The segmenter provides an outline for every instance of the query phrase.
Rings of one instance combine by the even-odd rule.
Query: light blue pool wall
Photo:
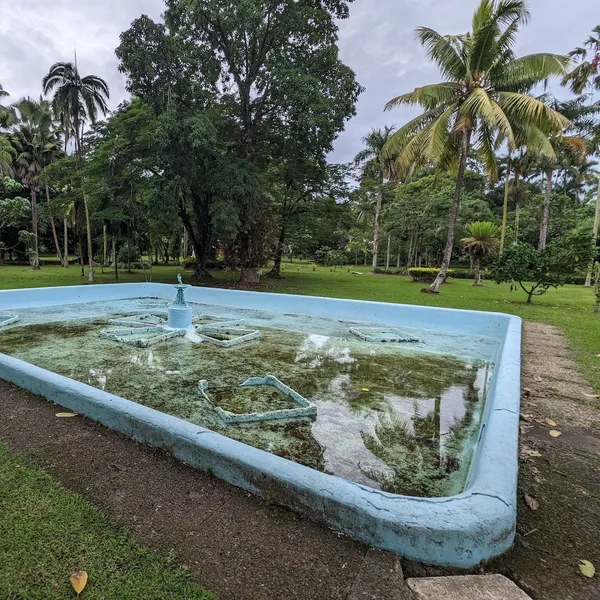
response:
[[[185,421],[34,366],[0,353],[0,377],[145,443],[167,449],[184,462],[212,472],[217,476],[267,499],[290,507],[377,548],[393,551],[407,558],[433,564],[468,568],[502,553],[512,545],[515,532],[518,436],[521,322],[519,318],[503,314],[359,301],[193,287],[185,291],[188,301],[241,308],[314,315],[332,318],[365,320],[384,324],[496,338],[499,342],[494,373],[489,388],[480,437],[471,466],[465,491],[461,495],[445,498],[417,498],[390,494],[311,469],[241,443]],[[26,315],[26,308],[145,297],[174,297],[173,287],[165,284],[146,283],[142,284],[118,284],[0,291],[0,310],[18,308]]]

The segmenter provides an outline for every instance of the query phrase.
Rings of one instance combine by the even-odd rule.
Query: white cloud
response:
[[[411,109],[397,109],[388,114],[383,112],[384,105],[391,98],[424,83],[435,82],[439,76],[414,38],[416,26],[425,25],[444,33],[458,33],[468,30],[476,0],[356,0],[351,4],[350,18],[340,23],[340,57],[356,72],[358,80],[367,89],[358,102],[357,114],[337,140],[332,160],[349,161],[360,148],[362,136],[371,128],[393,123],[400,125],[416,113]],[[76,46],[81,73],[93,73],[106,79],[111,87],[111,108],[127,97],[123,77],[117,70],[118,62],[113,52],[119,41],[119,35],[135,18],[144,13],[157,20],[164,8],[162,0],[32,0],[20,3],[0,0],[0,81],[13,99],[27,95],[35,97],[41,92],[40,81],[52,63],[62,60],[71,60]],[[531,0],[532,20],[518,38],[517,50],[519,54],[542,51],[565,53],[582,42],[597,19],[588,0]],[[552,91],[565,95],[557,84]]]

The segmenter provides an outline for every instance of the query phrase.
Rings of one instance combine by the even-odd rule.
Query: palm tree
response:
[[[373,257],[371,273],[375,273],[377,267],[379,242],[381,227],[381,218],[384,188],[386,180],[394,179],[396,174],[395,164],[396,160],[395,154],[389,150],[387,145],[394,130],[393,126],[386,126],[382,129],[372,129],[362,140],[366,147],[355,156],[354,163],[362,166],[361,175],[363,180],[375,185],[375,210],[373,244]]]
[[[568,85],[573,93],[577,95],[582,94],[586,87],[590,86],[591,88],[600,89],[600,24],[592,30],[592,34],[586,40],[583,47],[579,47],[569,53],[570,57],[582,60],[575,68],[564,76],[562,85]],[[588,61],[588,52],[592,57]]]
[[[474,274],[474,286],[482,286],[481,265],[482,259],[496,251],[499,246],[499,241],[497,236],[498,228],[494,223],[485,221],[478,221],[470,224],[467,228],[468,237],[462,239],[463,248],[468,252],[473,260]]]
[[[42,84],[44,95],[54,91],[52,103],[55,114],[61,115],[61,122],[66,135],[73,131],[77,168],[81,169],[83,165],[83,138],[84,126],[87,121],[95,123],[99,114],[104,115],[108,112],[107,100],[110,94],[108,85],[103,79],[94,75],[80,76],[75,58],[75,63],[67,62],[59,62],[52,65],[47,75],[43,79]],[[94,282],[94,276],[92,236],[88,202],[85,192],[83,198],[87,236],[89,268],[89,281]],[[65,146],[69,140],[65,140]]]
[[[30,193],[32,222],[33,244],[31,263],[34,270],[39,270],[38,220],[37,203],[37,194],[40,187],[40,180],[42,172],[47,163],[48,155],[54,153],[60,146],[58,137],[53,128],[53,122],[49,103],[43,100],[37,101],[23,98],[15,104],[14,108],[19,120],[12,133],[12,142],[16,151],[15,164],[15,171],[22,184],[28,188]]]
[[[16,153],[8,137],[0,132],[0,175],[8,175],[12,174],[12,170],[11,166],[16,154]],[[10,108],[7,108],[0,104],[0,128],[5,128],[11,123],[13,112]],[[7,97],[9,95],[0,84],[0,99]]]
[[[423,291],[437,293],[446,276],[453,250],[455,228],[460,206],[460,199],[468,156],[474,146],[479,152],[488,172],[494,179],[497,171],[495,152],[503,142],[511,152],[526,139],[528,147],[553,156],[553,150],[547,139],[549,133],[562,131],[568,120],[539,100],[527,94],[539,83],[556,74],[563,74],[568,61],[567,57],[545,53],[516,58],[513,47],[519,27],[530,19],[526,0],[481,0],[473,18],[472,31],[464,35],[444,36],[424,26],[417,30],[417,37],[444,76],[444,82],[421,87],[393,99],[387,104],[386,110],[401,105],[420,105],[426,111],[405,125],[390,138],[389,149],[402,148],[398,156],[398,169],[402,172],[422,162],[435,160],[440,171],[457,166],[456,185],[449,217],[447,241],[440,270],[432,285]]]
[[[557,154],[562,158],[578,165],[583,164],[590,150],[590,143],[588,138],[595,125],[594,115],[600,110],[598,103],[590,105],[585,104],[587,98],[583,96],[579,98],[565,101],[553,100],[551,104],[553,109],[568,119],[568,125],[564,131],[551,134],[549,140],[555,150],[554,156],[547,153],[540,156],[538,161],[540,169],[545,175],[546,180],[544,198],[540,223],[540,230],[538,248],[543,250],[547,243],[553,180],[554,172],[559,165],[559,158]]]

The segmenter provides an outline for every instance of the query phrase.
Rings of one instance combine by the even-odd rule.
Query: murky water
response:
[[[31,363],[214,430],[241,441],[320,470],[387,491],[426,496],[452,495],[461,491],[465,484],[497,350],[497,341],[422,330],[407,332],[421,341],[408,344],[366,342],[349,332],[351,327],[383,325],[361,321],[348,321],[193,304],[194,311],[203,321],[245,319],[245,325],[261,331],[260,339],[227,349],[178,337],[148,348],[137,348],[97,337],[110,319],[141,312],[135,300],[29,309],[20,322],[0,331],[0,350]],[[225,425],[196,389],[201,378],[220,390],[215,399],[231,412],[248,412],[255,402],[260,411],[290,407],[289,399],[278,394],[241,390],[237,386],[249,377],[273,375],[317,405],[317,419]]]

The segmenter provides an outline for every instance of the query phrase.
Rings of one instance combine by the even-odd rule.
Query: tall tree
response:
[[[475,11],[470,32],[462,35],[442,35],[426,27],[418,28],[417,35],[428,55],[439,67],[444,78],[444,82],[423,86],[393,99],[386,105],[387,110],[403,104],[423,106],[425,112],[399,129],[390,140],[390,149],[399,148],[398,165],[401,172],[421,162],[435,160],[439,169],[457,168],[456,183],[449,216],[447,241],[439,274],[426,292],[437,293],[446,276],[453,250],[456,221],[459,213],[461,193],[468,155],[474,146],[479,151],[489,173],[494,177],[496,172],[495,151],[503,141],[513,152],[519,139],[527,139],[527,145],[552,156],[553,150],[547,139],[548,133],[561,131],[568,122],[565,118],[529,93],[539,83],[551,76],[563,74],[568,61],[567,57],[543,53],[516,58],[513,48],[519,28],[529,20],[526,0],[482,0]]]
[[[15,127],[12,134],[12,141],[17,153],[15,160],[15,171],[22,184],[28,188],[31,201],[32,237],[31,262],[33,270],[40,270],[39,260],[38,216],[37,203],[38,195],[41,185],[41,176],[50,155],[54,154],[60,147],[58,136],[53,126],[50,104],[46,101],[41,100],[37,102],[30,99],[22,99],[14,105],[18,119],[18,123]]]
[[[356,99],[361,89],[355,81],[354,73],[338,59],[336,19],[348,16],[348,2],[344,0],[319,0],[315,2],[298,2],[294,0],[248,0],[241,2],[226,0],[168,0],[165,15],[166,29],[145,17],[136,20],[122,36],[117,53],[121,61],[121,69],[127,73],[129,89],[162,105],[162,109],[213,109],[218,105],[228,125],[221,130],[228,153],[246,162],[257,178],[266,175],[267,167],[279,159],[288,160],[291,156],[323,162],[344,122],[353,115]],[[266,238],[272,213],[271,201],[263,186],[253,184],[236,198],[237,227],[235,253],[243,282],[256,282],[271,245]],[[201,93],[190,94],[192,85]]]
[[[372,273],[376,273],[381,227],[381,220],[385,181],[396,179],[396,165],[397,153],[391,151],[388,142],[394,131],[394,127],[386,126],[382,129],[372,129],[362,140],[365,148],[357,154],[354,160],[356,164],[361,166],[361,174],[362,182],[365,187],[372,187],[375,195],[375,216],[374,221]]]
[[[43,94],[49,94],[53,91],[52,104],[55,114],[61,115],[65,136],[72,130],[74,134],[74,141],[77,169],[83,169],[83,136],[85,125],[88,121],[92,123],[96,122],[98,115],[105,115],[108,111],[107,101],[110,94],[108,85],[103,79],[94,75],[80,76],[75,58],[75,63],[67,62],[59,62],[52,65],[48,73],[42,80]],[[85,191],[82,197],[86,224],[89,267],[89,281],[94,282],[93,249],[89,207]]]

